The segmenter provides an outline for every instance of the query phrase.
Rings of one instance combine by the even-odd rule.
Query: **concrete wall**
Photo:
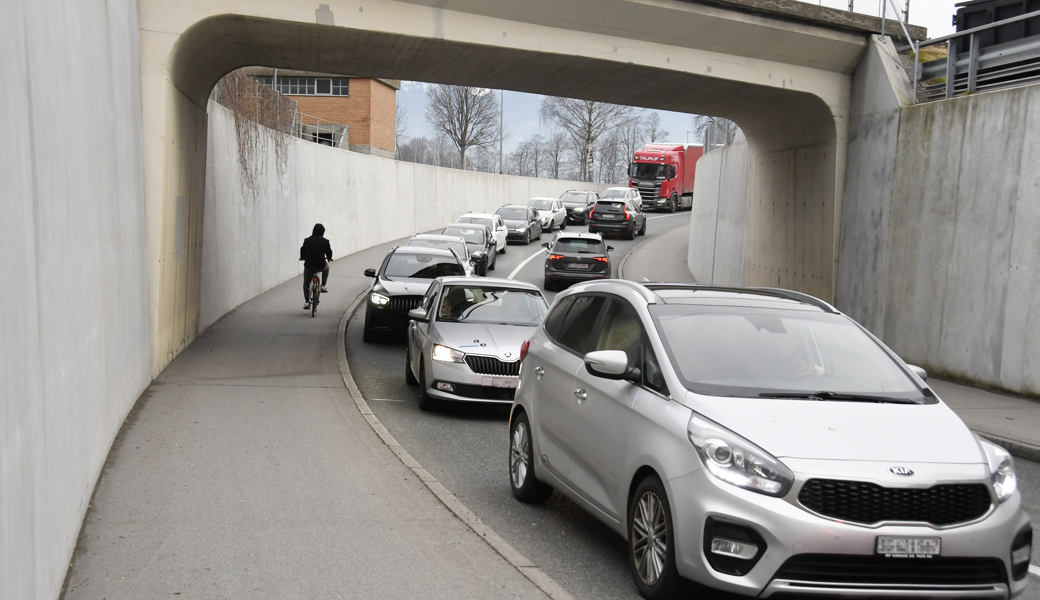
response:
[[[836,305],[870,329],[907,360],[925,367],[932,373],[1020,393],[1040,395],[1040,313],[1033,308],[1040,291],[1040,170],[1040,86],[1033,85],[911,107],[909,84],[890,45],[876,40],[855,75],[836,284]],[[745,192],[762,159],[739,143],[726,150],[709,154],[699,162],[689,261],[691,272],[700,283],[759,284],[739,263],[754,263],[747,249],[784,237],[797,246],[797,236],[775,232],[792,227],[788,218],[756,219],[754,203]],[[790,201],[781,180],[777,186],[782,203]]]
[[[697,282],[721,285],[747,286],[748,282],[748,177],[749,165],[748,144],[742,135],[733,144],[706,154],[698,161],[692,212],[688,262],[691,273]]]
[[[266,153],[259,186],[255,191],[244,186],[239,167],[233,115],[224,106],[210,103],[209,138],[199,328],[204,329],[236,306],[302,272],[298,257],[299,246],[317,221],[325,225],[335,257],[448,224],[467,211],[492,212],[506,202],[522,202],[533,196],[558,196],[568,189],[589,189],[592,184],[571,181],[505,176],[420,165],[332,148],[289,137],[285,163],[279,167],[274,151]]]
[[[137,4],[135,0],[45,0],[0,2],[0,67],[5,87],[0,104],[0,179],[4,185],[0,226],[0,343],[2,350],[0,389],[0,599],[57,598],[97,476],[123,419],[151,379],[147,308],[147,268],[141,156],[142,150]]]

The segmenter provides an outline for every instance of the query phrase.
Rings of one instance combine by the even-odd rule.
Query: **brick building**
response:
[[[318,142],[345,147],[353,151],[393,158],[395,153],[396,107],[396,94],[400,86],[400,80],[361,78],[269,68],[248,68],[246,72],[297,103],[299,123],[303,134]]]

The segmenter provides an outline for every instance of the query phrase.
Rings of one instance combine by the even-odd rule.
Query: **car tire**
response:
[[[543,281],[543,287],[545,291],[552,291],[553,289],[554,284],[551,279],[550,279],[546,277]]]
[[[630,240],[634,240],[636,236],[637,230],[634,224],[633,224],[631,228],[626,232],[626,238]]]
[[[677,199],[674,195],[670,197],[667,209],[669,213],[674,213],[677,208]]]
[[[432,411],[436,406],[437,400],[427,394],[427,389],[428,385],[426,380],[424,363],[424,359],[420,356],[419,361],[419,370],[418,383],[419,387],[418,394],[418,404],[421,411]]]
[[[560,230],[562,231],[566,229],[567,223],[565,219],[560,225]]]
[[[646,231],[646,220],[644,220],[642,225],[639,231],[639,235],[645,235]]]
[[[524,244],[525,245],[529,245],[531,241],[531,237],[530,230],[529,230],[525,233]]]
[[[651,475],[641,480],[632,496],[628,512],[628,526],[627,547],[629,562],[638,591],[644,598],[655,600],[676,597],[684,584],[676,569],[674,533],[669,503],[663,486],[658,477]]]
[[[526,503],[543,503],[548,499],[553,489],[536,478],[534,468],[533,438],[531,432],[531,428],[525,411],[519,409],[510,423],[510,443],[509,470],[511,490],[515,498]]]

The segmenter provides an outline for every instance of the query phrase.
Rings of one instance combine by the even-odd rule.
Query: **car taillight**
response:
[[[603,263],[608,263],[609,259],[605,257],[593,257],[595,261]]]
[[[551,254],[548,256],[548,260],[559,260],[564,258],[564,256],[563,255],[555,254]]]
[[[529,340],[525,340],[522,344],[520,350],[520,361],[523,361],[527,354],[529,349]]]
[[[595,206],[593,206],[589,209],[588,216],[590,219],[593,215],[595,210]]]
[[[627,208],[623,208],[624,220],[626,221],[630,219],[630,216],[628,212],[627,213]]]

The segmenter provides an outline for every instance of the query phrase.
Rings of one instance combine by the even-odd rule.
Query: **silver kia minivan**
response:
[[[1024,590],[1030,560],[1032,529],[1018,493],[1012,458],[1004,449],[975,435],[929,388],[924,370],[908,365],[860,325],[819,299],[790,290],[637,283],[621,280],[581,283],[560,294],[545,319],[522,350],[522,367],[509,422],[509,474],[513,496],[524,502],[544,502],[555,488],[625,538],[636,587],[645,598],[670,598],[688,582],[741,595],[763,597],[853,596],[857,597],[1008,598]]]

